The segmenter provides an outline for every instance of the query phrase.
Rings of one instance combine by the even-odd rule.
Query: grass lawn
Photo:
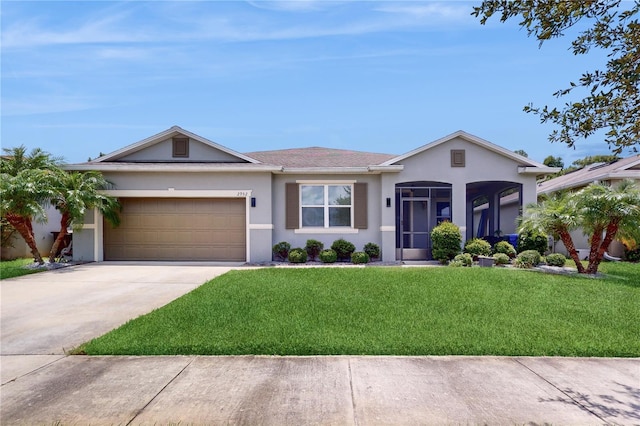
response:
[[[611,274],[603,279],[560,276],[521,270],[494,268],[279,268],[230,272],[207,283],[164,307],[129,322],[121,327],[78,348],[76,353],[138,355],[183,354],[266,354],[289,355],[335,354],[402,355],[446,355],[614,356],[621,357],[640,356],[640,264],[608,264],[602,266],[602,271]]]
[[[29,265],[34,263],[32,258],[26,258],[22,259],[18,259],[9,261],[0,261],[0,279],[4,279],[16,277],[44,271],[48,269],[45,267],[35,269],[25,268],[26,265]]]

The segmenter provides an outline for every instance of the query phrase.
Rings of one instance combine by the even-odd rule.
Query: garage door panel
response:
[[[106,260],[196,260],[243,261],[246,257],[246,222],[245,211],[246,201],[242,199],[133,199],[128,198],[120,200],[123,207],[120,227],[114,228],[107,224],[104,225],[104,251]]]

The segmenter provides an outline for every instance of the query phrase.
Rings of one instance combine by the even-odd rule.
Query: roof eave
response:
[[[235,163],[201,163],[197,164],[187,163],[165,163],[161,164],[155,163],[122,163],[113,162],[109,163],[96,163],[68,164],[61,167],[65,170],[72,171],[90,171],[113,172],[208,172],[276,172],[281,170],[282,168],[278,166],[259,164]]]
[[[531,175],[539,175],[552,174],[560,172],[562,168],[556,167],[536,167],[518,166],[518,174]]]
[[[379,174],[387,172],[400,172],[405,166],[382,166],[376,165],[374,166],[342,167],[284,167],[279,171],[273,172],[280,174]]]

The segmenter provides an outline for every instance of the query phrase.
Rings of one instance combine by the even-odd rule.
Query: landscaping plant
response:
[[[306,251],[310,260],[315,260],[324,247],[323,243],[319,241],[312,239],[310,239],[306,241],[305,251]]]
[[[332,249],[325,249],[320,252],[319,256],[320,260],[324,263],[335,263],[337,259],[337,253]]]
[[[432,257],[444,265],[461,252],[462,237],[458,226],[448,221],[445,221],[434,227],[431,233],[432,245]]]
[[[541,260],[541,254],[536,250],[527,250],[519,253],[514,262],[514,266],[521,268],[531,268],[535,266],[538,266]]]
[[[482,239],[478,238],[474,238],[467,241],[464,247],[464,252],[469,254],[473,257],[484,256],[490,256],[492,251],[490,243]]]
[[[625,180],[613,187],[598,183],[591,184],[577,192],[569,193],[557,193],[537,204],[529,205],[519,227],[520,233],[548,232],[560,238],[580,273],[595,274],[610,244],[617,236],[632,239],[640,238],[640,190],[632,180]],[[569,232],[579,228],[589,236],[590,248],[587,268],[582,265]]]
[[[291,245],[287,242],[283,241],[278,243],[273,246],[272,250],[276,258],[278,258],[283,261],[288,259],[289,252],[291,248]]]
[[[545,257],[546,264],[550,266],[563,267],[565,266],[566,262],[566,258],[563,254],[559,253],[551,253],[546,256]]]
[[[497,254],[500,253],[507,255],[510,259],[515,257],[517,253],[515,248],[509,242],[505,241],[499,241],[494,245],[493,249],[493,253]]]
[[[355,264],[364,264],[369,263],[370,259],[368,254],[364,252],[355,252],[351,254],[351,262]]]
[[[544,255],[548,247],[548,238],[545,232],[540,232],[530,231],[521,232],[518,236],[517,251],[519,253],[529,250],[534,250],[539,251],[540,255]]]
[[[304,249],[300,248],[295,248],[289,251],[288,259],[290,263],[305,263],[307,260],[307,253]]]
[[[363,251],[369,255],[370,259],[375,259],[380,257],[380,248],[377,244],[373,243],[369,243],[365,244]]]
[[[493,255],[493,257],[496,265],[506,265],[510,264],[511,260],[511,259],[507,254],[503,253],[497,253]]]
[[[341,238],[333,242],[331,248],[336,252],[338,259],[343,260],[348,260],[351,258],[351,254],[355,251],[355,247],[352,243],[345,240]]]
[[[473,263],[473,259],[471,255],[468,253],[463,253],[455,256],[453,260],[449,262],[449,266],[458,267],[471,267]]]

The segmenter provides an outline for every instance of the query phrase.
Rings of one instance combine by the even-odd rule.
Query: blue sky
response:
[[[548,155],[561,156],[567,165],[577,158],[609,151],[600,138],[578,142],[576,150],[546,141],[552,127],[540,124],[537,116],[522,112],[522,106],[559,103],[551,94],[604,62],[599,52],[577,57],[569,53],[570,37],[546,42],[542,47],[513,21],[502,25],[496,18],[483,27],[469,12],[479,2],[381,1],[323,1],[300,0],[292,2],[270,1],[118,2],[102,1],[1,1],[2,49],[1,135],[3,148],[15,146],[39,147],[70,162],[82,162],[138,141],[176,125],[240,152],[315,146],[401,154],[461,129],[512,150],[524,149],[533,160],[541,161]]]

